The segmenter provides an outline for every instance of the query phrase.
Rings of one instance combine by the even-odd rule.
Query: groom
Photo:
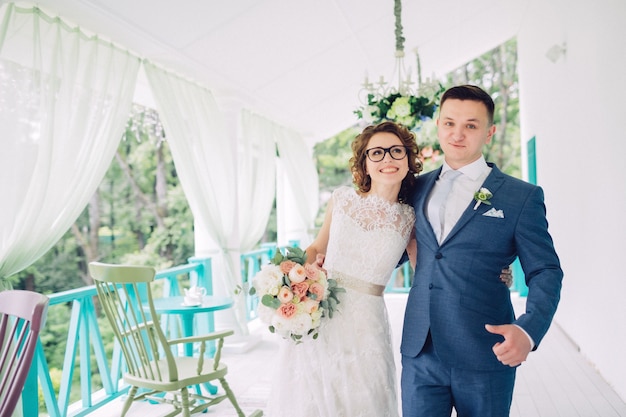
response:
[[[416,215],[415,229],[418,251],[413,285],[409,295],[405,315],[401,348],[402,358],[402,401],[403,417],[449,417],[454,406],[459,417],[508,417],[512,399],[516,369],[539,344],[549,327],[559,301],[563,273],[548,230],[542,189],[504,174],[493,164],[485,162],[481,149],[491,141],[496,128],[493,122],[494,102],[488,94],[476,86],[464,85],[448,89],[441,98],[439,117],[437,121],[439,142],[445,155],[443,167],[418,177],[413,199]],[[502,268],[512,263],[518,256],[529,288],[525,313],[515,319],[508,287],[498,278]]]

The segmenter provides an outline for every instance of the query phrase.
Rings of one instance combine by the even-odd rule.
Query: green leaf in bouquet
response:
[[[304,265],[306,262],[306,253],[303,249],[296,247],[287,247],[286,250],[286,256],[285,254],[286,259],[293,261],[299,264]]]
[[[275,333],[275,327],[270,325],[269,327],[269,331],[272,333]]]
[[[278,309],[280,306],[280,301],[275,297],[269,294],[264,294],[261,300],[262,304],[273,309]]]
[[[249,290],[249,295],[253,296],[254,295],[256,294],[256,289],[253,285]]]
[[[272,264],[277,265],[278,265],[283,261],[284,257],[280,250],[277,250],[274,256],[271,261]]]
[[[340,303],[340,301],[337,296],[335,291],[331,292],[328,298],[330,300],[335,303],[335,305]]]

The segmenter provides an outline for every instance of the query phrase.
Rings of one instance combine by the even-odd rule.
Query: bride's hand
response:
[[[320,268],[323,268],[323,266],[325,258],[325,254],[317,253],[319,254],[316,254],[315,264]]]
[[[511,287],[513,283],[513,279],[512,270],[510,266],[506,267],[508,268],[503,268],[500,275],[500,280],[509,288]]]

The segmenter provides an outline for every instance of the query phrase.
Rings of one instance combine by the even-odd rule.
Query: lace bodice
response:
[[[393,203],[375,195],[363,197],[350,187],[341,187],[333,192],[333,208],[330,235],[324,266],[331,274],[335,271],[378,285],[385,285],[406,247],[415,218],[413,208],[407,204]]]

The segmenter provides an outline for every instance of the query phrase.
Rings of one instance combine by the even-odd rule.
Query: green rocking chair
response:
[[[228,367],[220,361],[221,351],[225,337],[232,335],[233,331],[221,331],[199,336],[167,340],[162,330],[155,312],[150,285],[154,280],[156,271],[150,267],[115,265],[92,262],[89,266],[89,271],[95,283],[100,303],[120,345],[127,367],[123,380],[131,386],[120,417],[125,417],[133,401],[148,399],[173,405],[174,411],[166,416],[174,416],[182,413],[183,417],[203,411],[227,398],[231,402],[239,417],[245,416],[225,378]],[[192,393],[189,387],[205,384],[218,380],[225,393],[212,396],[205,396]],[[200,343],[199,357],[175,356],[172,352],[172,347],[184,343]],[[216,341],[216,349],[213,359],[205,358],[206,343],[210,341]],[[249,417],[262,417],[262,411],[256,410]],[[141,387],[142,393],[136,395]]]

